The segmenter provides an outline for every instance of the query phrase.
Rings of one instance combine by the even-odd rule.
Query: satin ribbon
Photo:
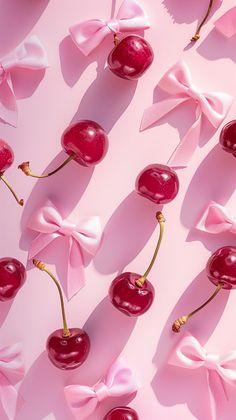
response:
[[[119,358],[115,362],[109,369],[105,377],[92,387],[77,385],[70,385],[65,387],[64,392],[67,403],[72,413],[78,420],[82,420],[86,418],[95,411],[97,407],[101,402],[110,397],[121,397],[136,392],[140,385],[130,368],[124,363],[123,359]]]
[[[89,55],[109,34],[113,33],[113,34],[126,32],[139,31],[150,27],[147,15],[143,8],[137,0],[124,0],[119,10],[116,18],[106,21],[99,19],[94,19],[73,25],[69,29],[72,39],[80,50],[85,55]]]
[[[141,124],[141,131],[151,126],[178,106],[188,101],[193,101],[196,105],[196,119],[192,126],[181,140],[179,144],[168,162],[171,166],[178,167],[185,167],[198,145],[201,129],[205,123],[204,116],[216,130],[225,118],[234,98],[226,93],[216,92],[204,93],[192,83],[192,78],[189,69],[184,61],[181,61],[176,64],[163,76],[158,85],[162,90],[168,93],[171,97],[154,104],[145,110],[143,116]]]
[[[204,348],[200,344],[196,338],[187,333],[179,342],[178,341],[176,348],[171,352],[168,363],[183,368],[192,369],[205,368],[207,375],[207,381],[210,398],[210,406],[212,419],[218,420],[221,412],[227,399],[224,383],[227,383],[234,386],[236,385],[236,351],[233,351],[223,356],[220,356],[216,354],[208,354]]]
[[[229,211],[223,206],[211,200],[206,207],[196,227],[199,230],[209,233],[216,234],[224,232],[230,232],[236,234],[236,217],[232,217]]]
[[[69,299],[79,291],[85,284],[84,267],[84,253],[88,253],[93,257],[96,253],[100,244],[102,236],[102,231],[99,217],[92,217],[84,219],[77,224],[71,222],[65,219],[64,220],[58,210],[51,201],[47,201],[46,205],[38,209],[31,217],[27,226],[29,228],[39,233],[38,235],[31,244],[29,252],[29,259],[32,259],[48,246],[51,242],[60,237],[64,237],[68,242],[67,271],[67,297]]]
[[[20,45],[12,52],[8,55],[0,60],[0,120],[15,127],[17,126],[18,112],[16,99],[11,78],[11,71],[21,68],[32,70],[39,70],[48,67],[48,63],[46,53],[39,39],[35,36],[31,36],[30,38]]]
[[[0,349],[0,400],[3,408],[8,418],[12,420],[14,419],[16,412],[18,396],[18,393],[14,385],[22,379],[25,373],[24,366],[22,358],[22,345],[18,343],[13,345],[5,347]]]
[[[234,6],[234,7],[228,10],[227,12],[214,22],[214,24],[218,31],[220,31],[222,35],[223,35],[228,38],[229,38],[236,34],[236,6]]]

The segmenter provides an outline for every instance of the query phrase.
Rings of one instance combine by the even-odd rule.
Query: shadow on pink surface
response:
[[[187,238],[187,241],[192,241],[197,240],[202,241],[205,247],[213,252],[219,247],[235,243],[234,235],[225,232],[223,235],[211,235],[194,229],[204,209],[211,199],[212,200],[225,206],[235,190],[235,158],[230,154],[223,151],[220,145],[216,145],[201,163],[191,181],[184,199],[181,211],[181,221],[183,225],[187,227],[190,231]]]
[[[10,310],[14,300],[13,298],[12,300],[4,302],[1,302],[0,300],[0,325],[1,327],[7,317],[8,314]]]
[[[163,4],[166,9],[173,19],[174,22],[179,23],[190,23],[198,20],[197,19],[201,20],[206,12],[208,4],[207,2],[197,2],[194,0],[183,0],[177,4],[175,0],[163,0]],[[211,16],[221,5],[223,0],[216,0],[214,3],[214,7]]]
[[[229,57],[232,61],[236,62],[236,51],[235,47],[236,41],[236,35],[230,38],[225,37],[219,32],[214,28],[209,34],[203,41],[197,49],[198,53],[208,60],[216,60]]]
[[[114,308],[112,306],[108,298],[104,298],[98,305],[92,313],[83,327],[91,338],[91,350],[87,360],[80,368],[74,371],[61,371],[53,366],[48,359],[46,352],[43,352],[33,364],[27,373],[20,388],[20,391],[26,402],[14,420],[24,420],[28,419],[41,420],[49,414],[54,413],[56,420],[71,420],[74,418],[67,407],[64,396],[63,390],[65,386],[70,384],[93,385],[102,378],[113,361],[120,355],[130,336],[136,323],[136,319],[128,318]],[[129,403],[134,396],[112,399],[104,403],[90,419],[97,419],[98,412],[104,416],[108,410],[116,405]],[[104,346],[108,336],[113,346]]]
[[[188,313],[206,300],[214,292],[214,286],[208,279],[204,269],[193,281],[180,298],[168,318],[161,335],[153,361],[157,368],[157,372],[152,382],[152,387],[159,402],[165,406],[173,406],[177,404],[186,403],[194,416],[199,419],[206,420],[209,416],[209,397],[207,393],[207,388],[206,377],[202,369],[192,372],[187,372],[183,369],[173,367],[167,364],[167,360],[170,353],[180,339],[184,331],[188,331],[194,336],[204,345],[215,330],[229,298],[229,291],[224,290],[205,308],[188,321],[179,334],[172,332],[172,323],[180,316]]]
[[[35,91],[44,77],[46,70],[41,70],[33,71],[26,69],[16,69],[18,70],[13,70],[11,71],[12,81],[14,89],[14,93],[15,93],[17,99],[23,99],[28,97],[32,95]]]
[[[0,0],[0,11],[1,9],[0,18],[0,56],[4,56],[24,40],[39,19],[49,2],[49,0],[37,0],[37,2],[32,2],[28,0],[20,0],[22,1],[14,0]]]
[[[121,273],[125,268],[140,252],[148,241],[155,229],[158,229],[158,224],[155,215],[162,207],[155,204],[148,200],[141,197],[134,191],[133,191],[124,199],[112,215],[104,228],[104,240],[98,253],[94,260],[94,264],[97,270],[102,274]]]

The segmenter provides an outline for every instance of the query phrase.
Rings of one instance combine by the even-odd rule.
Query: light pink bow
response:
[[[223,206],[211,200],[206,207],[196,227],[199,230],[209,233],[216,234],[224,232],[231,232],[236,234],[236,218],[231,216],[228,210]]]
[[[13,345],[5,347],[0,349],[0,400],[3,408],[6,414],[9,419],[14,419],[17,407],[18,393],[14,385],[18,382],[23,378],[25,372],[23,363],[22,358],[22,345],[18,343]]]
[[[53,241],[57,238],[64,237],[68,241],[67,274],[67,297],[69,299],[83,287],[85,282],[84,273],[84,259],[85,253],[94,256],[99,248],[102,236],[102,231],[99,217],[92,217],[82,220],[79,224],[75,224],[65,219],[63,220],[61,215],[52,202],[48,201],[46,205],[36,211],[31,217],[28,224],[28,228],[40,233],[33,241],[30,247],[29,254],[29,258],[32,259],[44,249]]]
[[[72,413],[78,420],[82,420],[86,418],[95,411],[100,402],[110,397],[119,397],[136,392],[140,385],[130,368],[124,363],[123,359],[119,358],[109,369],[105,377],[95,385],[93,387],[77,385],[66,386],[64,390],[67,403]]]
[[[236,385],[236,351],[231,352],[222,357],[215,354],[208,354],[204,348],[200,344],[196,338],[187,333],[178,343],[175,349],[171,353],[169,359],[169,363],[175,366],[191,369],[205,368],[207,373],[207,381],[209,390],[211,407],[211,413],[212,419],[219,419],[219,411],[221,411],[227,399],[224,383],[227,383],[234,386]]]
[[[98,19],[94,19],[79,23],[69,28],[70,34],[74,42],[84,55],[90,54],[104,39],[107,35],[116,33],[129,32],[146,29],[150,27],[146,13],[137,0],[124,0],[118,12],[116,19],[113,19],[106,21]]]
[[[226,37],[229,38],[236,34],[236,6],[227,11],[227,12],[214,22],[215,27]]]
[[[198,144],[201,128],[204,122],[204,116],[216,130],[225,118],[234,98],[226,93],[215,92],[211,93],[205,93],[193,84],[189,68],[184,61],[180,61],[171,68],[162,78],[159,83],[159,87],[168,93],[171,97],[156,103],[144,111],[140,129],[144,130],[152,125],[179,105],[187,101],[194,101],[196,104],[196,120],[192,126],[181,140],[175,151],[168,162],[171,166],[180,167],[185,167],[193,154]]]
[[[16,99],[11,78],[11,71],[23,68],[32,70],[45,69],[48,65],[46,53],[39,39],[35,36],[31,36],[30,38],[20,45],[12,52],[8,55],[0,60],[0,120],[15,127],[17,126],[17,121],[18,115]]]

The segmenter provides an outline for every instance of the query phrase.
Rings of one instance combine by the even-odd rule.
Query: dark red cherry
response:
[[[178,177],[175,171],[169,167],[165,165],[157,164],[153,164],[144,168],[142,172],[137,176],[135,187],[137,192],[144,197],[147,198],[157,204],[164,204],[169,202],[173,200],[176,196],[179,190],[179,182]]]
[[[63,336],[63,329],[56,330],[48,337],[46,346],[49,358],[54,365],[59,369],[68,370],[75,369],[82,365],[86,359],[89,353],[90,347],[90,341],[88,336],[86,332],[79,328],[70,328],[70,334],[67,338]]]
[[[14,154],[12,149],[11,148],[4,140],[0,139],[0,174],[3,174],[12,164],[14,160]]]
[[[24,266],[21,262],[14,258],[8,257],[0,259],[0,301],[6,301],[14,298],[18,291],[24,283],[26,278],[26,271]]]
[[[225,125],[222,130],[220,136],[220,145],[222,146],[223,150],[234,155],[236,158],[236,120],[233,120]]]
[[[146,279],[144,285],[140,288],[135,282],[140,279],[141,275],[134,273],[129,272],[125,272],[116,277],[111,284],[109,291],[109,296],[112,303],[118,310],[122,312],[126,315],[132,317],[136,317],[145,313],[149,309],[153,302],[155,294],[154,288],[150,282]]]
[[[209,259],[206,267],[207,275],[210,281],[216,285],[222,283],[224,289],[231,289],[236,288],[236,246],[226,246],[221,248],[214,252],[214,253]]]
[[[63,147],[67,154],[75,154],[75,160],[80,164],[84,166],[93,166],[100,162],[104,157],[108,149],[108,138],[106,133],[102,127],[97,123],[93,121],[87,120],[82,120],[67,128],[63,134],[61,142]]]
[[[104,418],[103,420],[139,420],[139,418],[137,412],[133,409],[129,407],[117,407],[111,410],[110,410]]]
[[[135,80],[142,76],[149,67],[153,61],[154,56],[153,51],[149,43],[142,37],[135,35],[130,35],[117,42],[118,43],[110,53],[108,57],[108,64],[111,71],[118,76],[125,79]]]

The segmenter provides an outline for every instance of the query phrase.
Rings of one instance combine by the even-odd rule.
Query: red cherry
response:
[[[109,296],[112,303],[118,310],[131,317],[135,317],[143,314],[149,309],[153,302],[155,294],[154,288],[150,282],[147,279],[141,288],[136,283],[137,280],[140,279],[141,275],[134,273],[126,272],[121,274],[113,280],[109,290]]]
[[[108,149],[108,138],[106,133],[102,127],[94,121],[86,120],[82,120],[77,123],[67,128],[62,137],[62,146],[66,152],[66,153],[70,155],[74,153],[75,157],[74,159],[80,164],[84,166],[93,166],[100,162],[104,157]]]
[[[225,151],[232,154],[236,157],[236,120],[233,120],[225,125],[222,130],[220,136],[220,143],[224,151]]]
[[[18,203],[22,206],[25,202],[21,199],[19,199],[3,174],[12,164],[14,160],[14,154],[12,149],[4,140],[0,139],[0,178],[11,192]]]
[[[86,360],[90,350],[90,341],[86,332],[79,328],[68,328],[66,319],[63,294],[59,283],[52,273],[48,269],[44,263],[34,258],[33,263],[38,269],[47,273],[51,278],[57,287],[59,293],[63,323],[63,329],[59,329],[55,331],[48,337],[46,347],[50,361],[58,368],[64,370],[69,370],[78,368]]]
[[[137,412],[133,409],[129,407],[117,407],[111,410],[110,410],[104,418],[103,420],[139,420],[139,418]]]
[[[176,196],[179,190],[179,182],[178,177],[175,171],[169,167],[165,165],[157,164],[153,164],[144,168],[138,176],[136,180],[136,184],[135,186],[137,193],[146,198],[157,204],[164,204],[169,202],[173,200]]]
[[[26,278],[26,271],[24,266],[21,262],[14,258],[8,257],[0,259],[0,301],[7,301],[14,298],[18,291],[24,283]]]
[[[75,369],[82,365],[86,359],[89,353],[90,349],[90,342],[89,338],[87,334],[84,330],[77,328],[70,328],[70,336],[63,336],[63,329],[56,330],[48,337],[46,346],[49,358],[52,363],[58,368],[64,370],[68,370]]]
[[[213,255],[209,259],[206,268],[207,275],[210,281],[217,286],[221,283],[223,284],[223,288],[228,290],[236,288],[236,246],[225,246],[215,251]]]
[[[135,35],[129,35],[121,40],[116,42],[118,43],[110,53],[108,57],[108,64],[111,71],[118,76],[122,78],[131,80],[135,80],[142,76],[149,67],[153,61],[154,56],[153,51],[149,43],[142,37]]]
[[[106,133],[102,127],[94,121],[86,120],[82,120],[77,123],[67,128],[62,136],[61,143],[64,150],[69,156],[61,165],[51,172],[47,174],[39,176],[34,174],[31,170],[28,162],[24,162],[18,166],[27,176],[38,178],[46,178],[55,174],[65,166],[72,160],[74,160],[85,167],[94,166],[100,162],[106,155],[108,148],[108,138]]]
[[[172,326],[172,330],[175,332],[179,332],[181,328],[191,317],[202,309],[212,301],[219,292],[223,289],[232,289],[236,288],[236,246],[225,246],[215,251],[209,259],[206,266],[206,271],[208,278],[211,282],[217,286],[217,287],[211,297],[199,307],[187,315],[185,315],[177,319]]]

